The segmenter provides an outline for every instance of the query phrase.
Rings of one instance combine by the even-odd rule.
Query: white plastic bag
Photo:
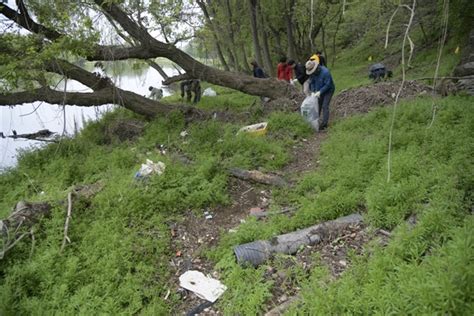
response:
[[[145,164],[142,164],[140,170],[136,173],[135,177],[137,178],[146,177],[152,174],[156,174],[160,175],[164,172],[165,168],[166,167],[164,163],[159,161],[156,163],[148,159],[147,159]]]
[[[203,96],[208,96],[213,97],[217,96],[217,95],[216,91],[209,87],[205,89],[203,93]]]
[[[310,95],[305,98],[300,108],[301,114],[304,118],[305,120],[309,122],[314,130],[318,131],[319,129],[319,109],[318,98],[315,96]]]

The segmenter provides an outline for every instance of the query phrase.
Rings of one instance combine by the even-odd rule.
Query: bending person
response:
[[[331,75],[328,69],[315,61],[310,60],[305,64],[306,70],[306,74],[309,75],[309,88],[313,96],[319,97],[319,113],[323,112],[323,118],[319,129],[323,130],[327,128],[329,119],[329,106],[330,102],[335,90],[335,86]]]

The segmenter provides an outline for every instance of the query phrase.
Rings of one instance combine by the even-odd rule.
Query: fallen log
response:
[[[248,180],[263,184],[272,185],[283,187],[288,186],[288,183],[282,178],[278,176],[263,173],[257,170],[247,170],[236,168],[230,168],[229,171],[230,174],[235,177],[244,180]]]
[[[277,211],[265,211],[253,213],[251,211],[250,215],[258,219],[261,219],[268,216],[283,214],[291,212],[296,210],[296,208],[292,207],[288,207]]]
[[[301,246],[308,245],[314,245],[326,240],[333,238],[339,234],[342,230],[348,226],[361,223],[363,219],[361,215],[357,214],[353,214],[319,224],[300,230],[294,232],[281,235],[275,237],[270,240],[260,240],[234,247],[234,252],[238,263],[242,265],[252,265],[256,267],[270,258],[274,253],[291,254],[296,253]]]
[[[50,203],[46,202],[32,202],[20,201],[14,207],[9,217],[0,221],[0,231],[3,242],[3,249],[0,249],[0,259],[3,259],[5,253],[11,249],[26,236],[30,235],[34,243],[34,237],[32,227],[43,217],[49,215],[52,207]],[[67,236],[67,227],[68,227],[71,214],[72,196],[88,199],[90,198],[102,189],[103,185],[100,181],[90,185],[82,185],[74,186],[68,196],[68,210],[64,232],[65,238],[70,239]],[[65,246],[63,242],[62,250]]]
[[[300,299],[299,296],[294,296],[292,297],[291,297],[286,301],[270,310],[263,315],[265,316],[277,316],[281,315],[295,302]]]
[[[15,130],[12,135],[8,135],[7,137],[15,139],[21,138],[26,139],[38,141],[51,142],[57,142],[56,140],[46,139],[56,133],[49,131],[48,129],[44,129],[34,133],[17,134]]]

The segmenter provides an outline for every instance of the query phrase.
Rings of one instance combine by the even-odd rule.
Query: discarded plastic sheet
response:
[[[244,132],[255,135],[259,135],[258,136],[266,134],[267,130],[267,126],[268,124],[267,122],[263,122],[261,123],[255,124],[246,126],[241,128],[238,132],[237,134]]]
[[[191,291],[201,298],[208,300],[206,301],[214,302],[224,293],[227,287],[220,282],[221,281],[206,276],[201,272],[194,270],[189,270],[182,274],[179,278],[181,287]]]
[[[203,93],[203,96],[208,96],[213,97],[217,96],[217,92],[211,88],[209,87],[205,89]]]
[[[159,161],[156,163],[148,159],[147,159],[145,164],[142,164],[140,170],[136,173],[135,177],[137,178],[146,177],[152,174],[154,174],[161,175],[165,170],[166,165],[162,162]]]

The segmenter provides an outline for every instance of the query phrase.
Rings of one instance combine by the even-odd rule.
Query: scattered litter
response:
[[[181,257],[182,256],[182,252],[178,250],[176,253],[176,257]]]
[[[250,125],[243,127],[239,130],[237,134],[244,132],[254,135],[258,136],[265,135],[267,131],[267,127],[268,123],[266,122],[261,122],[263,123],[259,123],[251,125]]]
[[[181,137],[186,137],[188,134],[188,132],[186,131],[182,131],[180,134]]]
[[[183,274],[179,277],[180,285],[181,287],[193,292],[199,297],[211,302],[215,302],[225,291],[228,288],[218,280],[206,276],[201,272],[194,270],[188,270]]]
[[[166,165],[162,162],[159,161],[156,163],[148,159],[147,159],[145,164],[142,164],[140,170],[135,174],[135,178],[149,177],[152,173],[153,174],[161,175],[165,170]]]
[[[217,92],[211,88],[209,87],[205,89],[203,93],[203,96],[208,96],[213,97],[217,96]]]
[[[230,229],[229,228],[228,233],[236,233],[237,231],[237,229]]]
[[[262,208],[258,207],[255,207],[251,208],[249,212],[250,212],[250,215],[254,216],[258,216],[260,214],[264,213],[264,210]]]
[[[284,294],[277,300],[281,303],[284,302],[288,300],[288,296]]]
[[[164,300],[167,300],[169,297],[171,293],[171,292],[168,288],[168,290],[164,298]]]
[[[161,154],[164,155],[166,154],[166,149],[164,144],[160,144],[158,147]],[[152,153],[147,153],[147,155],[150,154]]]
[[[211,212],[209,211],[205,211],[204,214],[205,219],[209,219],[208,220],[213,218],[213,216]]]

